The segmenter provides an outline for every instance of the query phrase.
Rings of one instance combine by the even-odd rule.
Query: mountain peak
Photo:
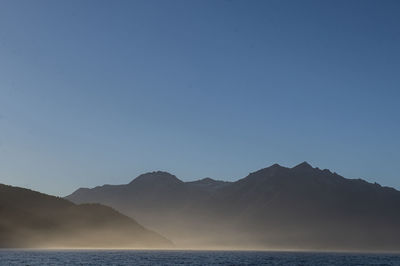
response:
[[[183,182],[176,177],[176,176],[164,171],[152,171],[154,172],[150,172],[140,175],[130,182],[130,184],[138,182],[159,182],[166,183],[164,182],[177,183],[181,183]]]
[[[259,170],[254,172],[249,173],[248,177],[257,177],[261,175],[274,175],[278,173],[282,173],[282,171],[286,171],[288,168],[282,166],[276,163],[270,166]]]
[[[278,172],[283,170],[287,170],[288,168],[281,165],[277,163],[274,164],[266,168],[262,169],[261,170],[261,171]]]
[[[292,169],[303,170],[309,169],[313,169],[313,168],[310,164],[305,161],[301,163],[292,168]]]

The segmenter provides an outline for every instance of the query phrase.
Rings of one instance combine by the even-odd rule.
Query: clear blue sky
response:
[[[275,162],[290,167],[305,160],[317,167],[329,169],[350,178],[361,178],[400,189],[400,1],[149,1],[0,1],[0,183],[22,186],[57,195],[65,195],[82,186],[90,187],[107,183],[115,184],[126,183],[145,171],[166,170],[185,180],[209,177],[226,180],[235,180]]]

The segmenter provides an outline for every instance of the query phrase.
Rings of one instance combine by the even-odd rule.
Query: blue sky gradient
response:
[[[0,183],[22,186],[57,195],[65,195],[82,186],[126,183],[145,171],[166,170],[185,180],[209,177],[225,180],[235,180],[275,162],[290,167],[305,160],[317,167],[330,169],[350,178],[361,178],[400,189],[400,1],[0,1]]]

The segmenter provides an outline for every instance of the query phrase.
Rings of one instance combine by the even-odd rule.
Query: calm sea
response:
[[[82,251],[60,250],[42,251],[36,250],[0,250],[0,264],[3,265],[319,265],[317,266],[329,265],[400,265],[400,254],[360,254],[338,253],[318,253],[296,252],[263,252],[241,251],[155,251],[109,250],[80,250]]]

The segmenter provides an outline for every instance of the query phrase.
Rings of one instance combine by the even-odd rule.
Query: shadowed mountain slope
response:
[[[98,204],[88,204],[76,205],[64,199],[21,188],[4,185],[0,184],[0,247],[4,248],[23,247],[108,247],[134,247],[138,248],[167,247],[173,245],[168,240],[153,232],[146,229],[130,218],[117,212],[109,207]]]
[[[400,247],[400,192],[392,188],[383,187],[358,179],[347,179],[329,171],[314,168],[305,162],[290,169],[276,164],[252,173],[246,177],[235,182],[224,182],[205,179],[193,182],[183,182],[166,172],[154,172],[140,176],[127,185],[98,187],[93,189],[80,189],[66,198],[75,202],[97,202],[107,204],[128,215],[135,217],[145,225],[155,229],[183,246],[194,247],[311,249],[399,251]]]

